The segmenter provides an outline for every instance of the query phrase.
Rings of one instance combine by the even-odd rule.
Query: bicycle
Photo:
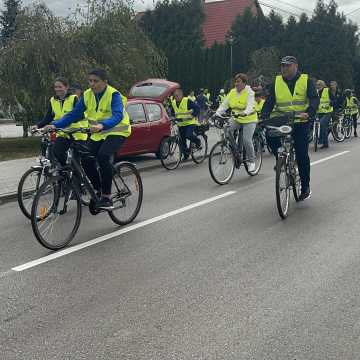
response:
[[[288,215],[290,195],[292,189],[296,203],[300,201],[299,197],[301,188],[301,183],[296,161],[294,143],[292,136],[294,120],[295,116],[292,113],[285,116],[285,121],[283,121],[284,118],[274,118],[270,120],[264,120],[261,125],[268,128],[270,136],[280,137],[281,145],[278,151],[278,155],[276,163],[276,179],[275,183],[276,201],[278,211],[281,218],[285,219]],[[278,126],[269,125],[272,121],[280,120],[286,124]]]
[[[17,194],[17,198],[19,206],[23,214],[29,219],[31,219],[31,209],[34,197],[39,188],[52,174],[52,170],[56,167],[57,161],[53,154],[53,148],[56,137],[56,133],[52,132],[45,133],[40,129],[32,131],[32,134],[42,134],[41,143],[41,152],[36,165],[31,166],[21,177],[18,185]],[[82,185],[82,193],[81,200],[83,205],[88,206],[90,201],[89,195]]]
[[[316,115],[314,120],[313,129],[313,135],[314,147],[314,151],[317,152],[319,143],[320,131],[320,119],[318,115]]]
[[[343,142],[345,139],[344,120],[344,113],[342,112],[334,112],[334,113],[330,120],[329,125],[329,134],[331,131],[331,133],[333,137],[336,142]]]
[[[179,165],[182,159],[184,159],[185,154],[183,152],[182,145],[182,140],[178,125],[177,123],[181,120],[175,118],[171,118],[171,135],[168,137],[162,140],[160,147],[160,158],[162,166],[168,170],[175,170]],[[195,134],[200,141],[202,143],[198,146],[190,140],[190,154],[193,161],[197,164],[201,164],[205,159],[207,155],[208,148],[208,144],[206,132],[209,128],[208,124],[206,123],[195,126]]]
[[[246,171],[250,176],[254,176],[258,174],[261,168],[262,162],[262,150],[261,139],[258,133],[254,132],[253,141],[256,156],[255,165],[255,170],[251,172],[248,167],[245,150],[242,146],[240,151],[239,141],[242,141],[242,126],[236,138],[230,128],[230,120],[234,120],[232,116],[222,116],[216,115],[216,117],[213,121],[215,127],[222,130],[221,140],[214,145],[210,152],[209,159],[209,171],[212,178],[217,184],[222,185],[229,183],[233,176],[235,168],[239,168],[243,165]]]
[[[349,139],[351,136],[353,125],[353,121],[351,111],[352,113],[352,109],[346,108],[345,107],[344,112],[343,124],[345,136],[346,139]]]
[[[90,130],[86,128],[72,129],[56,129],[51,131],[55,132],[62,131],[70,136],[70,147],[68,159],[68,164],[64,167],[57,167],[51,177],[44,182],[37,192],[32,205],[31,218],[32,229],[36,238],[41,245],[51,250],[57,250],[63,248],[69,244],[75,236],[80,226],[82,216],[81,195],[81,183],[90,195],[89,211],[93,216],[106,211],[113,222],[119,225],[125,225],[131,223],[139,213],[143,197],[143,187],[140,175],[135,166],[129,162],[119,162],[113,166],[113,182],[111,198],[114,205],[112,209],[106,210],[101,210],[95,207],[100,195],[96,193],[80,164],[80,157],[89,157],[95,162],[95,158],[91,156],[88,148],[74,139],[72,135],[79,132],[89,134]]]

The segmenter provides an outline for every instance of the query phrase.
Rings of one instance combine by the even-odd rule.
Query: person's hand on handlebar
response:
[[[93,133],[101,132],[103,129],[103,125],[101,124],[98,124],[90,126],[90,132]]]
[[[45,132],[49,132],[55,130],[56,128],[56,126],[52,124],[48,124],[50,125],[46,125],[43,129]]]
[[[300,113],[299,116],[300,119],[306,121],[309,119],[309,114],[307,113]]]

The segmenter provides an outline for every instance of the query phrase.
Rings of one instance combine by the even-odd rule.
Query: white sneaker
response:
[[[255,162],[249,162],[247,163],[248,167],[248,171],[250,172],[254,172],[256,169],[256,167]]]

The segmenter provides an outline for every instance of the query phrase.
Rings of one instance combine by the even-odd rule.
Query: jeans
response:
[[[323,114],[318,114],[320,121],[320,127],[319,144],[328,145],[328,127],[330,119],[331,119],[332,113],[327,113]]]
[[[296,157],[297,162],[301,181],[301,186],[302,192],[306,191],[310,186],[310,160],[308,152],[309,142],[308,140],[310,127],[310,123],[308,122],[306,123],[295,123],[293,131],[292,136],[294,140],[294,145]],[[281,145],[280,138],[276,137],[277,138],[267,136],[267,141],[273,152],[276,158],[278,149]]]
[[[357,122],[358,114],[354,114],[352,115],[353,123],[354,133],[358,132],[357,131]]]
[[[71,141],[68,139],[64,137],[57,137],[54,144],[53,149],[53,155],[54,155],[56,159],[63,166],[67,165],[66,164],[67,158],[67,153],[70,147]],[[75,140],[85,145],[87,141],[79,140]]]
[[[83,157],[82,164],[86,174],[91,182],[96,191],[102,191],[102,194],[108,195],[111,194],[112,179],[113,175],[112,158],[115,153],[121,148],[126,139],[125,137],[118,135],[109,135],[105,140],[97,141],[89,140],[88,144],[91,155],[95,157],[95,159],[87,157]],[[101,179],[97,168],[96,159],[100,169]]]
[[[197,137],[194,132],[195,128],[196,125],[188,125],[186,126],[179,126],[179,130],[181,139],[181,149],[184,155],[189,155],[190,151],[190,150],[187,146],[187,140],[189,140],[199,146],[201,145],[201,141]]]
[[[232,120],[230,124],[230,131],[233,132],[242,128],[242,137],[239,137],[238,144],[240,153],[242,150],[243,146],[245,149],[247,160],[251,161],[255,161],[256,159],[254,147],[253,142],[253,135],[255,131],[256,127],[256,122],[241,124],[238,122],[234,120]]]

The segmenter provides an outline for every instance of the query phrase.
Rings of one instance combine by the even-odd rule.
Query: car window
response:
[[[148,114],[149,121],[159,121],[161,118],[161,109],[159,105],[155,104],[145,104],[146,109]]]
[[[133,124],[146,122],[146,118],[143,106],[141,105],[143,104],[129,104],[126,109],[129,115],[130,121]]]
[[[146,83],[133,87],[131,90],[130,94],[132,97],[153,98],[157,98],[161,96],[167,91],[168,87],[166,85],[158,84]]]

